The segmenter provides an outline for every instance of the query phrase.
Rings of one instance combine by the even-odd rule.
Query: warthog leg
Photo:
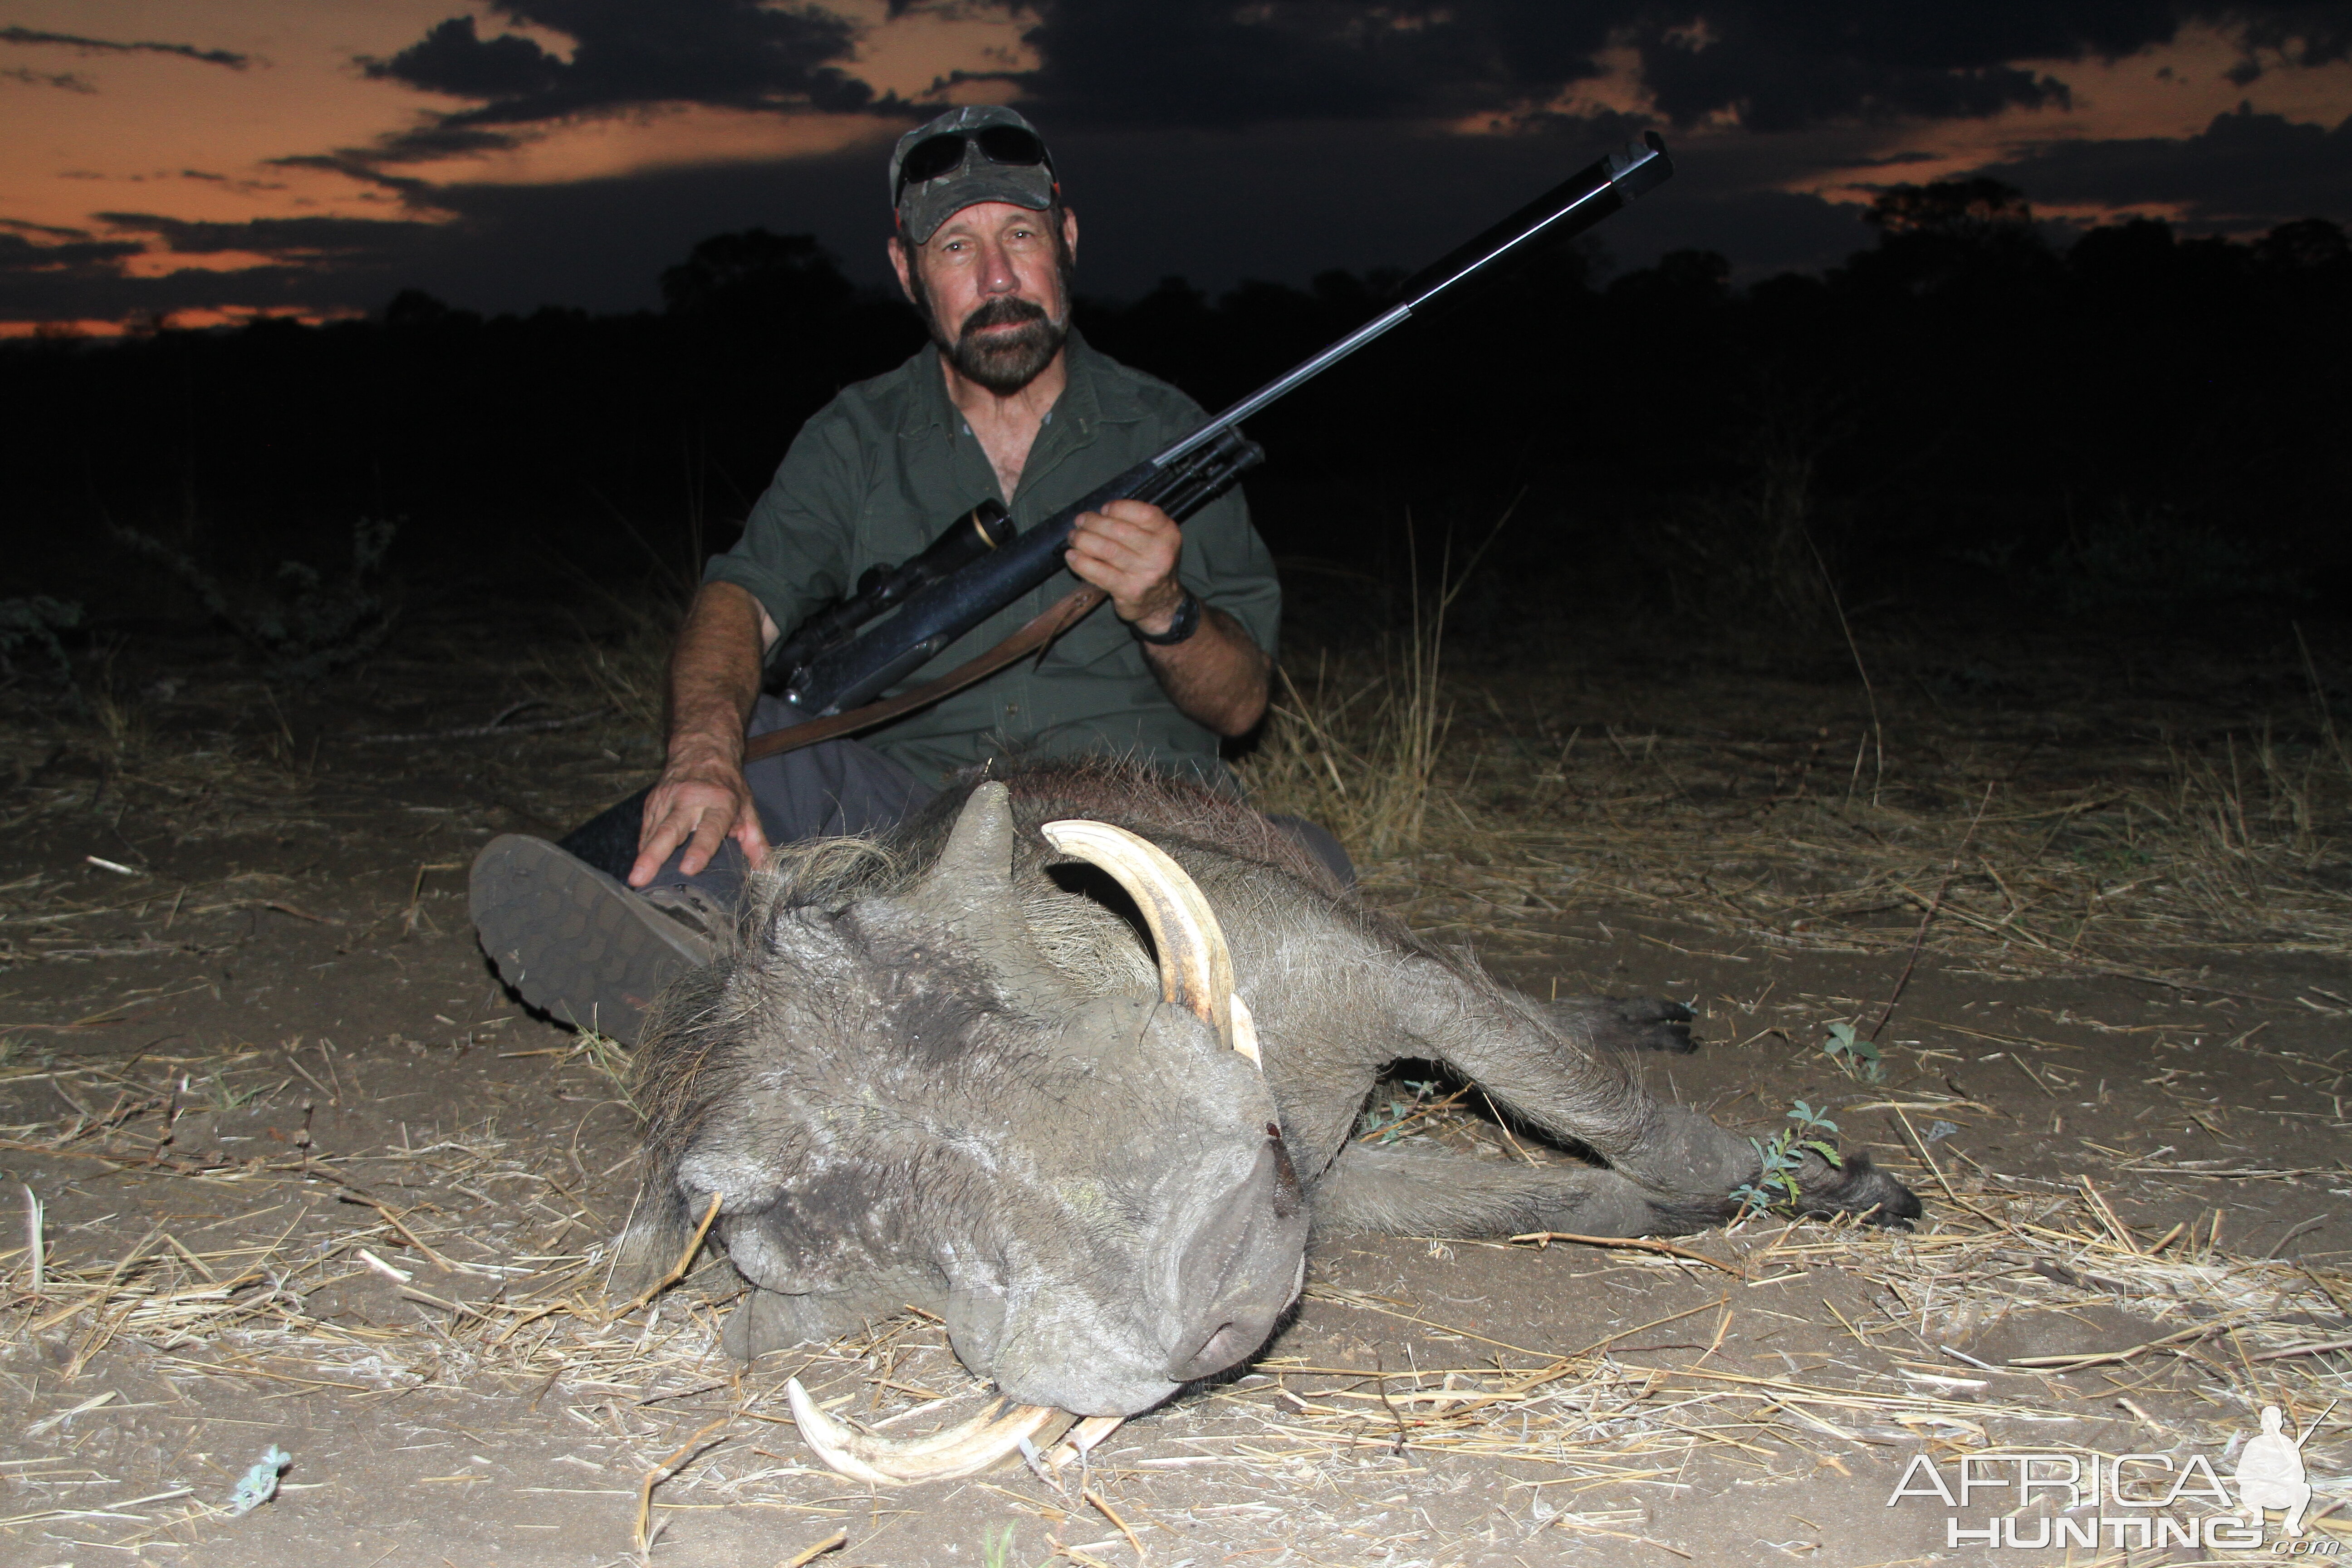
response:
[[[1350,1143],[1311,1193],[1315,1235],[1368,1234],[1485,1236],[1549,1230],[1603,1236],[1642,1236],[1665,1229],[1695,1229],[1717,1221],[1717,1214],[1694,1215],[1680,1227],[1658,1206],[1657,1194],[1612,1170],[1562,1163],[1538,1167],[1478,1160],[1446,1152],[1411,1152]]]
[[[1727,1198],[1696,1193],[1678,1198],[1642,1185],[1613,1170],[1561,1163],[1535,1167],[1479,1160],[1450,1152],[1421,1152],[1350,1144],[1311,1192],[1315,1234],[1513,1235],[1534,1231],[1569,1231],[1591,1236],[1633,1237],[1698,1230],[1723,1222],[1736,1205]],[[1863,1152],[1848,1151],[1839,1170],[1811,1155],[1800,1175],[1797,1212],[1818,1217],[1847,1212],[1878,1224],[1900,1224],[1920,1213],[1916,1197],[1874,1167]]]
[[[1756,1143],[1693,1110],[1643,1091],[1616,1038],[1646,1031],[1617,1004],[1613,1010],[1550,1008],[1503,992],[1440,984],[1441,966],[1426,963],[1432,984],[1397,989],[1402,1023],[1430,1053],[1479,1085],[1495,1101],[1549,1135],[1580,1144],[1606,1162],[1626,1188],[1577,1180],[1549,1172],[1527,1171],[1520,1204],[1572,1202],[1588,1211],[1573,1224],[1521,1228],[1574,1228],[1588,1234],[1643,1235],[1701,1228],[1729,1217],[1737,1207],[1732,1193],[1760,1179],[1761,1163]],[[1916,1197],[1854,1151],[1837,1167],[1810,1153],[1797,1174],[1797,1211],[1819,1216],[1848,1212],[1880,1224],[1902,1223],[1921,1212]],[[1647,1219],[1629,1214],[1608,1225],[1600,1219],[1630,1201],[1625,1188],[1646,1193]],[[1674,1024],[1670,1017],[1648,1019],[1648,1033]]]

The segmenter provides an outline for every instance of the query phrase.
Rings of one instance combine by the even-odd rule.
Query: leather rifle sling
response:
[[[1055,604],[991,649],[942,676],[887,700],[753,737],[747,742],[741,757],[746,763],[870,728],[940,700],[1046,647],[1108,598],[1102,589],[1083,585]]]

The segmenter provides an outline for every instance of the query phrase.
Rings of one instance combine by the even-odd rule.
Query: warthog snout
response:
[[[1303,1275],[1307,1213],[1296,1178],[1276,1131],[1269,1127],[1269,1135],[1248,1175],[1220,1200],[1183,1244],[1175,1267],[1175,1333],[1166,1373],[1179,1384],[1210,1376],[1235,1364],[1263,1344],[1295,1297]]]

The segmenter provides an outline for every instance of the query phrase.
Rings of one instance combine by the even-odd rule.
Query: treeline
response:
[[[1877,242],[1824,277],[1784,275],[1734,290],[1722,257],[1690,251],[1604,279],[1575,250],[1538,258],[1456,308],[1397,332],[1252,425],[1272,460],[1251,483],[1262,526],[1277,552],[1335,581],[1400,581],[1407,520],[1428,563],[1449,536],[1459,552],[1515,507],[1489,560],[1488,625],[1541,616],[1561,601],[1817,618],[1833,582],[1849,606],[1968,597],[2077,615],[2328,594],[2352,564],[2352,252],[2338,226],[2306,219],[2250,242],[2180,237],[2156,220],[2096,228],[2053,247],[2016,192],[1981,181],[1896,189],[1874,208]],[[906,306],[855,289],[810,239],[753,232],[708,239],[662,278],[663,310],[608,318],[557,309],[487,320],[412,292],[370,321],[161,333],[117,343],[19,342],[0,353],[17,551],[3,592],[37,591],[134,568],[105,552],[105,524],[146,530],[225,574],[268,572],[282,557],[331,560],[360,517],[402,520],[392,563],[409,577],[635,574],[725,544],[802,420],[843,384],[889,368],[922,341]],[[1177,279],[1129,303],[1081,300],[1076,319],[1096,344],[1218,406],[1367,319],[1388,279],[1332,272],[1304,289],[1255,282],[1212,300]]]

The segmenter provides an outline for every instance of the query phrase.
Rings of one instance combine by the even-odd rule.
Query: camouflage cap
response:
[[[949,216],[966,206],[985,202],[1002,202],[1042,212],[1051,206],[1059,191],[1050,159],[1033,125],[1015,110],[999,106],[971,105],[950,110],[898,139],[889,164],[889,184],[901,232],[911,244],[924,244]],[[959,160],[931,178],[900,182],[910,152],[935,138],[961,136],[964,142]],[[997,162],[983,145],[980,134],[994,127],[1010,128],[1034,139],[1042,163]]]

